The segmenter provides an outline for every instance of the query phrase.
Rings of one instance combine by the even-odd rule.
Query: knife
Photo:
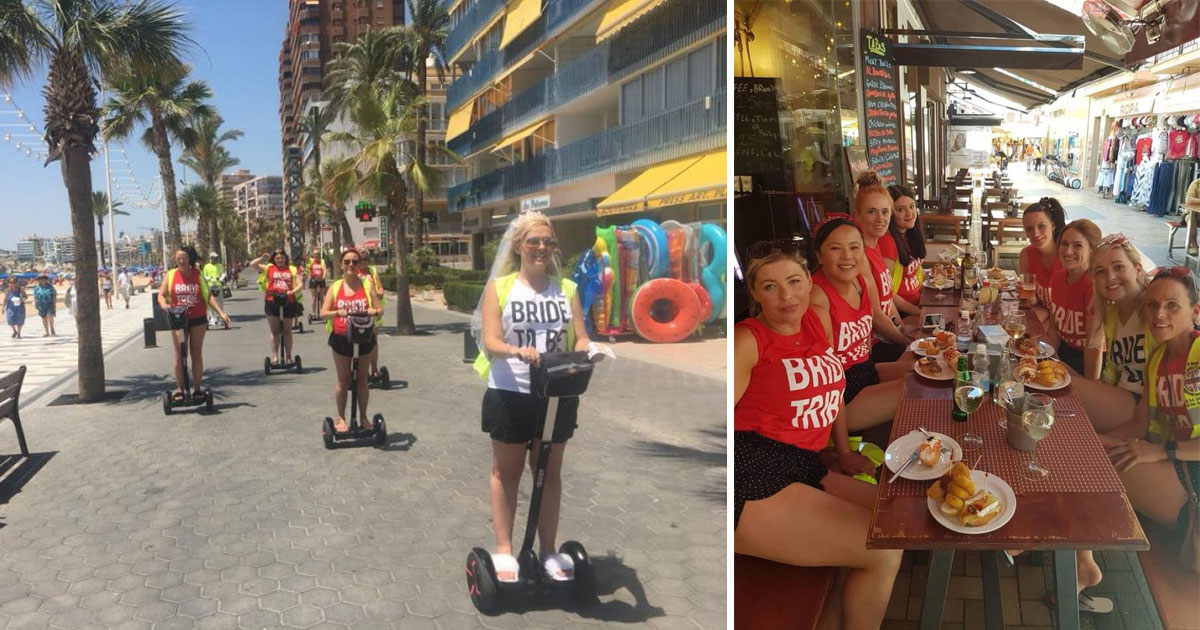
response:
[[[901,467],[896,473],[894,473],[889,481],[891,483],[910,465],[914,462],[918,460],[920,451],[918,449],[913,452],[909,458]]]

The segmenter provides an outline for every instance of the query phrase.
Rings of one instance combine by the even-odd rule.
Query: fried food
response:
[[[956,348],[951,347],[943,351],[942,356],[943,361],[953,370],[955,370],[960,354]]]
[[[1039,355],[1041,351],[1039,342],[1035,339],[1029,337],[1025,337],[1019,341],[1016,348],[1018,353],[1025,356],[1035,357]]]
[[[928,357],[923,357],[917,361],[919,367],[921,372],[929,376],[937,376],[942,373],[942,369],[938,362],[936,356],[930,356]]]
[[[952,332],[944,330],[937,330],[934,334],[935,341],[937,349],[944,349],[952,347],[956,344],[956,335]]]
[[[983,492],[969,498],[959,512],[959,523],[964,526],[971,527],[979,527],[985,525],[995,519],[1002,511],[1002,505],[998,498],[989,492]]]

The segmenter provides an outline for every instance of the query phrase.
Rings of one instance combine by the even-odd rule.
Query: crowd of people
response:
[[[846,567],[835,586],[841,594],[826,605],[824,622],[847,628],[872,628],[880,626],[900,562],[900,551],[866,549],[865,541],[876,488],[851,477],[875,466],[851,447],[848,435],[891,422],[913,359],[906,347],[916,332],[898,318],[917,314],[926,248],[913,192],[901,186],[884,187],[872,171],[858,176],[851,214],[828,214],[812,231],[811,252],[800,252],[793,239],[756,243],[746,252],[745,277],[753,315],[735,325],[734,338],[735,551],[795,565]],[[1018,272],[1032,274],[1038,284],[1031,316],[1040,319],[1048,341],[1075,374],[1071,380],[1138,513],[1185,534],[1187,483],[1200,490],[1200,397],[1183,384],[1200,370],[1200,301],[1194,276],[1181,266],[1146,270],[1130,239],[1121,234],[1106,235],[1086,218],[1069,222],[1059,201],[1045,197],[1024,209],[1022,222],[1030,244],[1019,253]],[[1104,576],[1089,551],[1077,552],[1078,591],[1100,582]],[[1081,594],[1080,607],[1100,612],[1113,609],[1111,602]]]

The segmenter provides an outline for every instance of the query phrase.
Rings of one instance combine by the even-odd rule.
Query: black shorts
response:
[[[193,327],[202,325],[207,326],[208,322],[207,317],[195,317],[193,318],[188,318],[186,325],[189,330]]]
[[[736,431],[734,436],[735,450],[734,472],[735,488],[735,531],[745,502],[769,498],[793,483],[800,483],[824,490],[821,482],[828,470],[821,461],[818,453],[773,440],[753,431]]]
[[[326,280],[322,278],[323,279],[312,279],[310,278],[308,282],[308,288],[313,289],[322,289],[326,288]]]
[[[1187,488],[1183,467],[1187,466],[1187,473],[1192,483],[1192,492],[1200,494],[1200,461],[1183,461],[1175,460],[1173,464],[1180,483],[1185,489],[1186,494]],[[1178,513],[1176,526],[1177,542],[1182,543],[1188,527],[1188,502],[1186,501]]]
[[[1080,374],[1084,374],[1084,355],[1083,351],[1073,348],[1064,342],[1060,342],[1058,349],[1058,358],[1064,363]]]
[[[343,334],[331,333],[328,339],[328,344],[336,354],[346,357],[353,357],[353,347],[346,335]],[[360,344],[359,351],[359,358],[367,357],[377,346],[377,337],[373,335],[368,343]]]
[[[549,400],[536,398],[533,394],[489,388],[485,392],[482,403],[482,431],[489,434],[493,440],[509,444],[530,443],[535,437],[540,438],[537,433],[539,422],[547,413]],[[551,443],[564,443],[572,437],[577,423],[578,397],[559,398],[556,422]]]
[[[884,341],[876,341],[871,348],[870,358],[873,363],[884,363],[897,361],[904,353],[909,348],[905,345]]]
[[[265,311],[266,315],[272,317],[294,318],[300,315],[300,305],[296,302],[288,302],[281,306],[277,306],[270,300],[265,301]]]
[[[845,370],[845,377],[846,383],[843,398],[844,403],[848,404],[865,388],[881,382],[874,361],[869,359],[868,361],[855,365]]]

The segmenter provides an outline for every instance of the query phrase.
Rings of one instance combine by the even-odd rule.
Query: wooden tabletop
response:
[[[996,550],[1007,549],[1148,549],[1150,545],[1124,492],[1061,492],[1027,493],[1019,495],[1013,519],[996,531],[972,535],[956,533],[940,525],[930,513],[926,497],[885,497],[881,483],[871,519],[866,544],[868,548]],[[925,399],[945,399],[953,397],[950,382],[933,382],[909,374],[903,396]],[[940,313],[945,321],[957,321],[957,293],[946,306],[922,308],[925,313]],[[1053,397],[1075,397],[1070,386],[1056,392],[1047,392]],[[1042,332],[1034,317],[1029,317],[1030,334],[1036,336]],[[1010,448],[1005,444],[984,443],[983,451]],[[899,437],[894,423],[889,443]],[[1081,448],[1100,448],[1097,443],[1081,445]],[[884,471],[885,480],[890,478],[890,471]]]

